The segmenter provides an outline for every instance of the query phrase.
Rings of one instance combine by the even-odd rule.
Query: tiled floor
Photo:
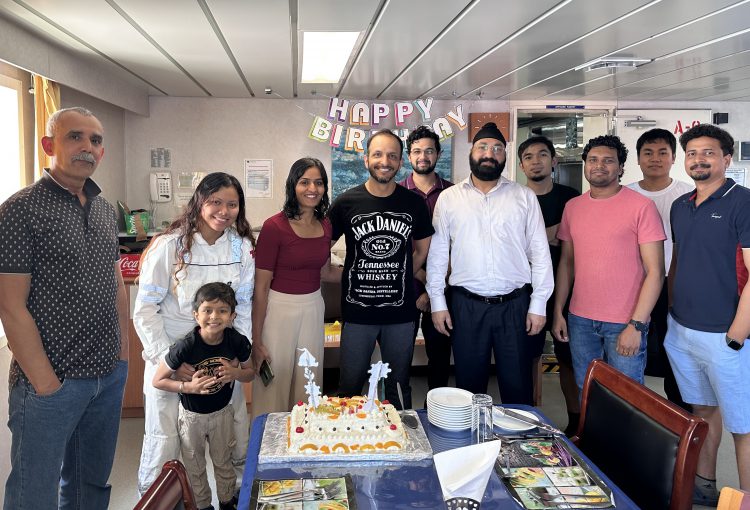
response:
[[[113,471],[110,477],[113,488],[110,508],[114,510],[132,509],[138,499],[136,488],[136,476],[142,444],[143,419],[122,419]],[[568,423],[557,374],[544,374],[543,379],[543,395],[541,409],[558,427],[564,428]],[[718,477],[720,486],[728,485],[738,487],[738,478],[731,434],[725,433],[722,442],[719,453]],[[10,435],[6,426],[0,426],[0,480],[5,480],[9,471]],[[417,376],[412,381],[414,403],[423,402],[427,391],[426,378]],[[5,381],[7,377],[10,355],[7,347],[1,347],[0,352],[0,380]],[[0,387],[0,416],[3,422],[7,421],[7,385],[3,383]],[[661,393],[662,380],[647,376],[647,386]],[[489,391],[498,402],[499,397],[496,383],[494,379],[490,381]],[[0,500],[4,495],[4,483],[0,488]],[[218,503],[214,500],[214,504],[218,509]],[[208,478],[212,480],[212,472]]]

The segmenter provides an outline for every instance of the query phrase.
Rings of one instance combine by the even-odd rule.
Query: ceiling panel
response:
[[[750,100],[750,88],[746,88],[728,93],[722,94],[717,94],[706,96],[700,100],[705,101],[746,101]]]
[[[409,97],[411,91],[419,90],[418,96],[433,88],[435,84],[449,77],[457,70],[483,54],[525,25],[531,22],[540,14],[558,4],[559,0],[534,0],[532,9],[510,9],[508,3],[486,0],[477,3],[463,18],[434,45],[426,55],[407,72],[383,96],[393,98]]]
[[[487,56],[480,65],[472,67],[431,92],[436,97],[447,97],[455,92],[457,96],[472,95],[481,90],[484,96],[499,95],[497,91],[490,84],[504,74],[511,73],[548,53],[556,51],[585,34],[606,24],[612,19],[623,15],[645,4],[651,0],[632,0],[618,1],[605,10],[600,8],[601,4],[600,0],[583,0],[565,5],[551,16],[543,20],[532,29],[522,34],[502,47],[502,49]],[[538,11],[539,16],[543,11]]]
[[[197,2],[186,2],[182,0],[117,0],[117,4],[130,17],[203,87],[213,96],[224,97],[250,97],[249,92],[240,78],[200,6]],[[190,27],[188,38],[180,27]],[[170,19],[169,25],[164,23],[164,19]]]
[[[277,98],[340,96],[355,99],[412,99],[426,95],[438,98],[540,100],[560,103],[593,100],[725,100],[750,97],[746,82],[750,39],[750,0],[621,0],[603,3],[596,0],[537,0],[520,4],[507,0],[0,0],[0,16],[87,61],[102,62],[102,69],[141,87],[147,83],[151,95]],[[303,30],[359,31],[362,35],[340,84],[300,84],[300,39]],[[630,72],[574,71],[574,67],[605,56],[631,56],[657,59]],[[38,71],[52,69],[44,54],[24,56],[23,64]],[[0,49],[0,57],[24,55],[25,48]],[[700,47],[715,38],[735,34],[731,38]],[[63,84],[70,73],[56,73]]]
[[[286,98],[293,97],[292,57],[289,2],[280,0],[257,0],[240,2],[227,0],[206,0],[244,74],[255,96],[263,96],[264,87],[271,87],[274,92]]]
[[[42,18],[31,10],[10,0],[0,0],[0,15],[16,23],[25,29],[37,35],[54,46],[63,48],[74,55],[79,56],[86,61],[97,62],[118,78],[141,89],[146,85],[149,95],[163,95],[161,91],[128,69],[112,60],[107,59],[69,34]],[[30,53],[24,60],[30,67],[43,74],[42,70],[48,70],[54,62],[47,62],[48,55]],[[30,49],[20,48],[24,52],[32,51]]]
[[[673,56],[632,70],[613,73],[608,79],[585,83],[568,90],[559,96],[571,99],[586,97],[593,99],[610,99],[618,96],[623,98],[632,93],[638,93],[650,87],[657,87],[681,81],[679,70],[690,73],[695,77],[729,71],[744,64],[743,55],[750,50],[750,38],[737,37],[697,49],[692,52]]]
[[[392,1],[387,4],[375,30],[370,40],[363,49],[360,60],[354,67],[342,90],[343,94],[355,98],[374,98],[404,70],[416,56],[420,54],[434,39],[470,2],[466,0],[417,0],[406,2]]]
[[[678,100],[702,100],[706,97],[718,94],[734,94],[750,87],[750,65],[733,70],[731,76],[725,75],[721,75],[691,80],[686,83],[687,87],[677,87],[678,92],[663,97],[668,101]]]
[[[624,87],[620,90],[620,95],[623,99],[632,100],[639,100],[645,92],[650,98],[672,100],[674,96],[690,92],[713,83],[717,84],[735,79],[738,73],[742,75],[744,67],[750,64],[750,53],[744,53],[732,59],[723,59],[700,65],[674,71],[637,84]]]
[[[611,55],[650,58],[661,56],[669,52],[662,50],[655,54],[647,54],[640,52],[637,46],[643,41],[660,41],[672,34],[667,34],[672,28],[676,27],[735,2],[727,0],[711,2],[695,2],[683,0],[664,0],[588,37],[577,43],[489,87],[487,91],[487,97],[501,97],[507,99],[530,99],[537,98],[564,88],[570,87],[591,79],[592,75],[583,71],[572,71],[573,68],[597,58]],[[684,48],[705,40],[700,37],[696,39],[691,30],[686,29],[680,48]]]
[[[26,4],[30,6],[99,50],[170,95],[181,96],[205,96],[204,92],[176,67],[110,6],[104,2],[95,2],[88,0],[67,0],[63,2],[51,0],[27,0]]]

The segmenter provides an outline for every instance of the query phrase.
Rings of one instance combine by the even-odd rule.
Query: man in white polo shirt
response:
[[[654,201],[662,221],[666,237],[664,244],[665,270],[669,268],[672,256],[672,236],[670,224],[670,209],[675,199],[693,189],[690,184],[670,177],[670,171],[675,161],[677,138],[669,131],[658,127],[643,133],[636,142],[636,147],[639,166],[643,174],[643,179],[627,185],[627,187]],[[664,347],[668,307],[668,286],[665,281],[660,295],[652,311],[648,334],[646,375],[664,377],[664,391],[669,400],[689,411],[693,408],[683,401]]]

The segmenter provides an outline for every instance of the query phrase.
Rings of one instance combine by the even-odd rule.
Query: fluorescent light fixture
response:
[[[618,69],[631,70],[646,63],[650,63],[653,59],[641,59],[629,57],[601,57],[581,65],[574,68],[574,71],[584,70],[587,72],[600,69]]]
[[[639,128],[650,127],[655,126],[657,122],[655,120],[651,120],[645,119],[641,116],[637,116],[636,119],[631,120],[627,120],[623,123],[625,127],[634,127]]]
[[[303,32],[303,57],[301,83],[338,83],[351,54],[360,32]]]

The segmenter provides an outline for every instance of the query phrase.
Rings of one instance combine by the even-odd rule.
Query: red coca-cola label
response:
[[[137,277],[139,274],[139,266],[140,254],[121,254],[119,262],[121,270],[123,277]]]

